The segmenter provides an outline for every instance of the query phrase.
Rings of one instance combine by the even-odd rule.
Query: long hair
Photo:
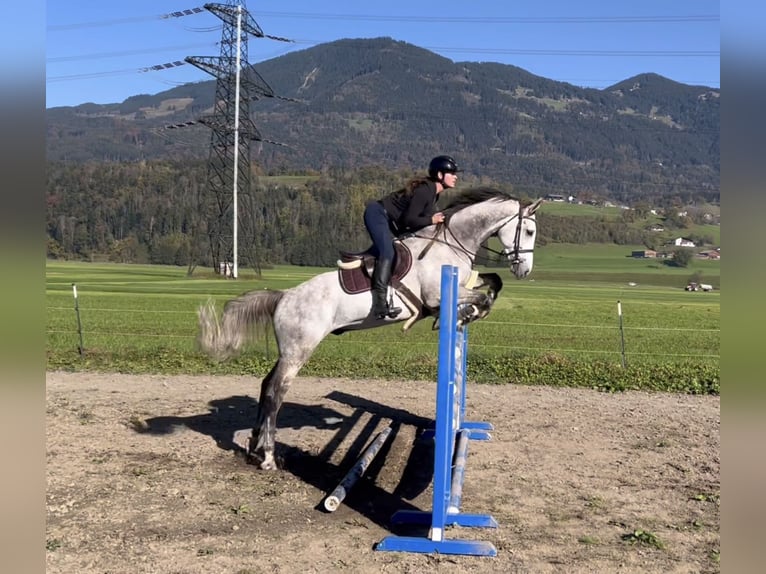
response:
[[[428,177],[415,177],[407,181],[405,185],[394,193],[399,196],[411,196],[416,188],[433,180]]]

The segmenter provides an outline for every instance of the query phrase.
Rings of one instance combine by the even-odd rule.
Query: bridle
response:
[[[509,251],[506,247],[502,253],[507,256],[512,266],[517,265],[521,262],[520,255],[524,253],[530,253],[534,251],[534,248],[526,249],[521,249],[521,237],[523,222],[526,219],[532,219],[532,217],[528,215],[522,215],[522,211],[527,208],[520,208],[518,213],[511,218],[506,224],[513,220],[513,218],[518,218],[517,225],[515,231],[513,249]],[[498,230],[504,226],[500,226]]]
[[[493,236],[498,234],[500,230],[515,219],[517,219],[517,223],[514,235],[514,241],[512,250],[506,247],[501,251],[493,249],[488,246],[484,246],[485,250],[496,255],[507,257],[511,266],[518,265],[521,261],[520,255],[526,253],[532,253],[535,248],[525,249],[521,249],[521,236],[524,220],[532,220],[531,216],[522,214],[525,209],[520,207],[519,211],[499,226]],[[477,258],[477,253],[473,252],[466,248],[454,234],[449,227],[448,218],[442,223],[438,224],[433,236],[427,238],[416,234],[415,236],[425,239],[430,239],[430,241],[417,258],[422,259],[428,251],[434,242],[444,243],[468,256],[472,262]],[[445,237],[444,241],[436,238],[441,230],[440,227],[443,227]],[[446,240],[446,235],[448,231],[456,246]]]

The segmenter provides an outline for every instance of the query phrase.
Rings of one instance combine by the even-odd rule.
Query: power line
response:
[[[47,26],[47,32],[53,32],[82,29],[83,28],[89,28],[104,27],[125,24],[139,23],[154,20],[177,18],[205,12],[205,8],[196,7],[191,9],[158,15],[130,17],[124,18],[96,21],[59,25]]]
[[[720,57],[720,51],[710,51],[706,50],[698,51],[674,50],[557,50],[486,48],[468,48],[433,46],[421,46],[425,49],[442,52],[456,52],[519,55],[568,56],[584,56],[651,57]]]
[[[301,12],[259,11],[258,15],[276,18],[392,22],[423,22],[494,24],[564,24],[673,23],[720,22],[720,14],[688,14],[672,16],[658,15],[635,16],[567,16],[517,17],[433,16],[405,16],[386,14],[360,14]],[[420,46],[425,49],[444,54],[457,53],[469,54],[510,55],[532,57],[678,58],[720,58],[720,51],[708,50],[565,50],[431,46]],[[165,14],[133,17],[48,26],[48,31],[61,31],[110,26],[184,17],[204,12],[204,8],[196,7]],[[47,63],[58,63],[112,58],[164,51],[179,50],[196,47],[191,45],[152,49],[148,48],[113,52],[100,52],[88,54],[47,58]],[[70,81],[131,73],[130,69],[50,77],[50,81]],[[300,40],[295,43],[312,46],[326,42],[326,40]],[[718,80],[691,82],[718,85]],[[609,80],[588,80],[608,85]]]
[[[586,16],[580,17],[558,16],[534,17],[498,17],[452,16],[400,16],[387,14],[367,15],[337,13],[277,12],[259,10],[257,16],[297,19],[397,22],[426,22],[472,24],[604,24],[671,23],[720,22],[720,14],[696,14],[673,16]],[[145,22],[151,20],[179,17],[204,12],[204,8],[194,8],[188,10],[160,15],[134,17],[48,26],[47,30],[53,32]]]
[[[529,56],[586,56],[609,57],[673,57],[678,58],[701,57],[720,57],[720,51],[671,51],[667,50],[653,51],[638,50],[634,51],[601,50],[554,50],[498,49],[472,48],[468,47],[456,48],[437,46],[420,46],[428,50],[449,53],[499,54]],[[99,53],[80,56],[73,56],[48,59],[49,62],[55,62],[94,59],[109,58],[136,54],[175,50],[185,48],[181,46],[107,53]],[[107,71],[96,73],[76,74],[63,77],[51,77],[47,80],[58,81],[64,79],[71,80],[97,77],[101,75],[112,75],[116,73],[124,73],[124,69],[119,71]],[[296,40],[295,43],[317,45],[322,41],[308,40]],[[602,82],[608,82],[605,80],[596,80]]]
[[[602,23],[606,24],[623,23],[670,23],[715,22],[720,21],[720,14],[683,15],[677,16],[614,16],[594,17],[590,16],[580,17],[555,16],[543,17],[509,17],[441,16],[428,15],[418,16],[339,14],[258,11],[258,16],[279,18],[333,20],[371,21],[460,23],[461,24],[474,23],[503,24],[587,24]]]
[[[138,73],[143,73],[153,71],[159,71],[182,66],[187,62],[179,61],[164,63],[145,67],[110,71],[106,71],[90,73],[47,77],[46,81],[51,83],[63,81],[98,78],[100,77]]]
[[[484,54],[497,54],[531,56],[584,56],[651,57],[720,57],[720,51],[710,50],[573,50],[531,49],[499,48],[462,47],[446,46],[436,46],[418,45],[417,47],[432,51],[441,52]],[[293,43],[313,46],[327,42],[327,40],[297,39]]]
[[[47,58],[46,62],[51,63],[112,58],[135,55],[146,54],[153,54],[163,52],[178,51],[218,46],[220,42],[209,42],[184,45],[169,46],[154,48],[148,48],[132,50],[126,50],[114,52],[101,52],[72,56],[66,56]]]
[[[609,87],[626,79],[624,78],[613,80],[590,78],[569,78],[563,77],[561,78],[556,78],[555,81],[570,83],[577,85],[589,84],[589,87],[594,87],[595,84],[599,84],[604,88]],[[712,87],[717,83],[717,81],[694,79],[678,79],[673,81],[675,81],[689,85],[702,85]]]
[[[52,83],[64,81],[78,80],[98,78],[105,77],[138,73],[142,71],[142,69],[136,68],[132,68],[128,69],[124,69],[89,73],[57,76],[50,76],[46,77],[46,83]]]

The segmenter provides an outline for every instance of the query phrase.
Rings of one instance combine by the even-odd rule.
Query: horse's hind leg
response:
[[[261,460],[260,467],[265,470],[273,470],[277,468],[274,454],[277,416],[290,385],[305,361],[290,361],[282,356],[262,382],[257,416],[250,440],[248,454],[252,457]]]

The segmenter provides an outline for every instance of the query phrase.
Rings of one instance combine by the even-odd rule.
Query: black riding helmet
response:
[[[439,172],[443,173],[456,173],[462,171],[452,157],[445,155],[441,155],[432,159],[429,165],[428,172],[429,177],[436,180]]]

